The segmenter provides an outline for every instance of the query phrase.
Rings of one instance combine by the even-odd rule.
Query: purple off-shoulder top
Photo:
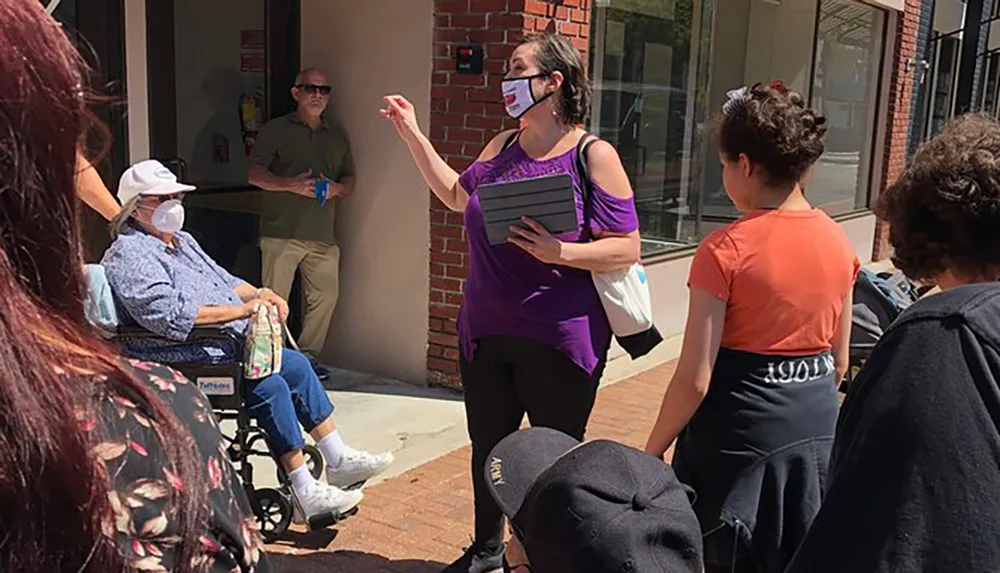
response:
[[[490,245],[477,192],[480,185],[562,173],[571,174],[576,192],[578,220],[584,221],[581,176],[577,169],[575,148],[559,156],[544,160],[533,160],[516,142],[492,160],[475,162],[460,177],[461,186],[470,194],[464,217],[469,246],[470,268],[465,284],[463,301],[458,320],[458,332],[463,357],[470,361],[474,354],[476,340],[487,336],[504,335],[528,338],[557,348],[591,375],[610,347],[611,330],[588,271],[543,263],[513,244]],[[592,231],[628,234],[639,227],[633,198],[623,199],[614,197],[595,184],[587,218]],[[581,225],[577,231],[560,235],[558,239],[569,242],[586,242],[589,236]]]

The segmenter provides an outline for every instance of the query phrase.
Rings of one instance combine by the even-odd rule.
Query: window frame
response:
[[[857,179],[864,182],[855,186],[852,209],[832,211],[821,205],[817,206],[839,221],[857,218],[871,213],[872,205],[878,194],[877,183],[881,177],[885,159],[883,154],[885,127],[879,120],[888,116],[887,102],[891,87],[887,71],[891,70],[891,54],[887,52],[899,17],[893,11],[857,0],[848,0],[852,3],[874,11],[881,27],[873,37],[883,55],[877,59],[877,71],[871,76],[868,90],[873,90],[872,101],[867,107],[867,127],[862,146],[859,168],[865,167],[866,173]],[[707,234],[703,231],[702,214],[700,207],[695,215],[689,215],[695,220],[697,240],[687,245],[663,248],[643,255],[648,262],[655,262],[690,256]],[[813,0],[815,15],[811,37],[811,56],[809,62],[807,98],[812,102],[815,89],[820,25],[822,18],[823,0]],[[602,64],[597,62],[598,55],[604,51],[597,46],[607,40],[595,12],[590,38],[589,70],[593,79],[601,81],[598,77]],[[691,53],[702,49],[700,34],[704,30],[705,1],[693,3],[693,10],[698,14],[692,19],[691,42]],[[692,55],[692,61],[707,57],[709,79],[715,64],[714,45],[709,42],[707,55]],[[683,151],[694,160],[700,147],[695,137],[687,141],[690,148]],[[710,34],[714,37],[720,7],[715,1],[711,16]],[[706,190],[703,185],[698,191],[697,205],[704,205]],[[592,121],[598,126],[600,121],[598,104]],[[686,123],[698,122],[697,110]],[[681,182],[682,187],[690,188],[695,182]],[[700,85],[689,85],[687,89],[697,91]],[[689,93],[689,99],[697,98],[697,93]],[[590,4],[596,10],[598,2]]]
[[[168,73],[148,73],[149,153],[174,169],[183,171],[183,161],[178,157],[177,110],[177,69],[175,35],[174,0],[145,0],[147,13],[146,24],[147,70],[168,70]],[[266,38],[265,52],[266,56],[265,78],[266,102],[265,117],[269,119],[288,112],[293,108],[290,89],[301,66],[301,0],[264,0],[264,27]],[[248,184],[231,188],[204,189],[200,194],[250,189]],[[177,173],[182,179],[186,177],[186,173]]]
[[[87,0],[87,10],[80,10],[83,0],[62,0],[52,16],[63,28],[67,35],[93,70],[91,87],[100,95],[115,98],[124,97],[127,74],[125,62],[125,43],[124,0]],[[96,115],[112,132],[106,157],[95,165],[103,180],[108,181],[117,180],[129,164],[128,141],[129,134],[124,106],[101,103],[92,108]],[[72,4],[75,18],[71,22],[60,19],[60,8]],[[44,7],[49,5],[49,0],[40,0]]]
[[[864,185],[860,185],[855,188],[854,207],[850,209],[833,211],[822,205],[815,206],[835,219],[849,219],[871,212],[873,200],[877,194],[875,178],[882,164],[879,152],[880,131],[883,129],[878,120],[887,110],[883,109],[884,94],[887,93],[885,82],[889,63],[886,56],[878,58],[878,69],[872,80],[871,85],[875,86],[874,104],[868,107],[866,145],[867,153],[863,148],[862,153],[867,156],[867,171]],[[878,40],[881,53],[885,54],[889,39],[889,31],[892,20],[890,12],[886,9],[854,0],[845,0],[868,8],[881,15],[881,29]],[[809,93],[807,101],[812,102],[815,89],[815,80],[817,56],[819,48],[819,29],[823,0],[816,0],[816,20],[814,24],[812,70],[809,81]],[[860,162],[859,169],[866,163]]]

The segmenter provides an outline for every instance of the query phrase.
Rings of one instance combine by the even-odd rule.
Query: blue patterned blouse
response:
[[[127,226],[109,248],[102,259],[102,265],[117,302],[125,312],[120,313],[151,332],[173,340],[184,341],[192,331],[199,308],[206,306],[241,305],[242,301],[233,290],[245,282],[229,273],[208,256],[192,236],[182,231],[175,235],[176,247],[171,247],[158,238],[138,228]],[[228,325],[242,333],[248,324],[247,320],[237,320]]]

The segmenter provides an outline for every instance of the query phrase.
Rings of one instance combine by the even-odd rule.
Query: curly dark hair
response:
[[[932,279],[949,269],[963,276],[976,277],[985,275],[1000,266],[1000,124],[985,115],[969,114],[951,121],[941,133],[920,147],[896,182],[880,195],[875,208],[876,214],[889,223],[889,240],[895,251],[892,262],[913,280]]]
[[[763,167],[767,175],[766,183],[778,185],[798,183],[824,152],[823,138],[827,129],[827,121],[822,113],[808,107],[802,95],[786,88],[779,81],[769,86],[757,83],[750,87],[744,97],[731,100],[710,125],[710,133],[726,156],[735,161],[743,153],[755,164]]]
[[[542,73],[550,74],[557,71],[561,73],[564,79],[559,95],[558,112],[561,120],[570,125],[585,125],[591,113],[592,87],[588,77],[587,67],[580,53],[565,36],[549,33],[540,33],[528,37],[524,43],[536,46],[535,56],[537,65]]]

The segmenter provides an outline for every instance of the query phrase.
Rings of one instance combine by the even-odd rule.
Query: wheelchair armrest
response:
[[[199,339],[222,339],[242,342],[244,338],[243,335],[224,325],[197,325],[192,330],[187,340],[188,341]],[[154,339],[165,340],[165,337],[150,331],[138,325],[119,325],[113,338],[120,338],[124,337],[146,339]],[[185,341],[176,341],[179,345]]]
[[[193,328],[188,338],[189,341],[199,339],[219,340],[222,339],[234,341],[242,345],[245,338],[244,334],[238,332],[224,325],[200,325]]]
[[[163,337],[137,325],[118,325],[114,333],[113,338],[125,337],[136,338],[162,339]]]

